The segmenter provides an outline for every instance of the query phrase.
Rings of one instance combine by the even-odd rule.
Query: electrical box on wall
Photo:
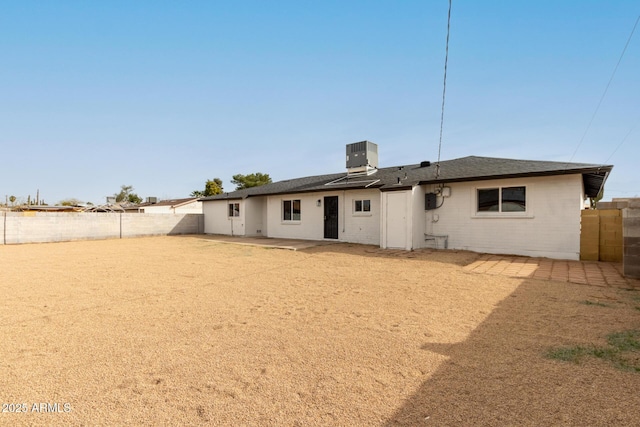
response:
[[[437,208],[436,202],[437,198],[435,193],[426,193],[425,196],[425,210],[432,210]]]

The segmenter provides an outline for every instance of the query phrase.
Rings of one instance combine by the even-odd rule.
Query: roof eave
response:
[[[522,178],[529,177],[555,176],[571,174],[594,174],[609,173],[613,167],[612,165],[603,165],[590,168],[579,168],[551,171],[529,172],[519,173],[478,176],[455,178],[448,179],[444,178],[425,180],[419,182],[420,185],[433,184],[439,184],[459,182],[480,181],[500,179]]]

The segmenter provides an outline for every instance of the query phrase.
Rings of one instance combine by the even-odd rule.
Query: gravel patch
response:
[[[194,237],[157,237],[136,239],[0,246],[3,303],[0,307],[0,401],[3,405],[0,425],[284,425],[289,426],[374,425],[637,425],[640,413],[637,403],[640,374],[621,370],[595,359],[573,364],[544,357],[550,347],[583,344],[606,345],[607,334],[640,327],[640,291],[468,272],[463,269],[478,259],[478,254],[452,251],[384,251],[371,246],[340,244],[293,251],[227,244]]]

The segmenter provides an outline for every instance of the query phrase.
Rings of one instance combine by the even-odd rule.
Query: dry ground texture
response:
[[[549,348],[582,345],[607,346],[607,334],[640,328],[640,291],[463,272],[463,267],[477,259],[477,254],[462,252],[387,252],[368,246],[337,244],[297,252],[218,243],[198,236],[186,236],[12,246],[0,246],[0,272],[3,301],[0,307],[0,396],[2,425],[198,425],[297,426],[590,425],[639,425],[640,373],[618,368],[605,360],[585,356],[578,364],[544,357]]]

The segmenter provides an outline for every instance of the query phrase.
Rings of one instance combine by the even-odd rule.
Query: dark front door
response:
[[[324,197],[324,238],[333,239],[338,239],[338,196],[331,196],[329,197]]]

